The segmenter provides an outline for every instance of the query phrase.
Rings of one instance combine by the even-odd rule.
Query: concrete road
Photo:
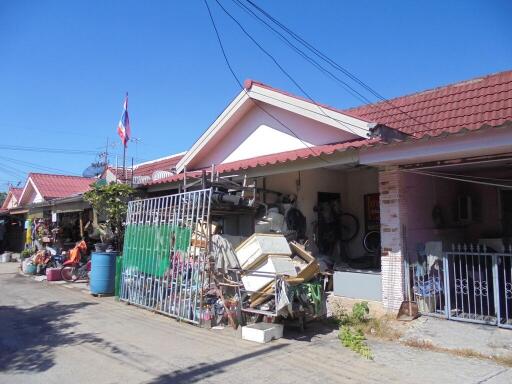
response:
[[[172,319],[115,301],[111,298],[94,298],[81,290],[44,282],[37,282],[30,278],[19,275],[14,264],[0,264],[0,383],[197,383],[347,383],[386,383],[409,382],[419,383],[466,382],[509,383],[512,378],[510,370],[485,361],[456,358],[445,354],[419,351],[388,343],[372,343],[376,356],[375,361],[366,361],[342,347],[336,337],[336,333],[321,327],[318,333],[302,335],[288,333],[286,338],[264,345],[241,341],[234,332],[206,330],[185,324],[181,324]]]

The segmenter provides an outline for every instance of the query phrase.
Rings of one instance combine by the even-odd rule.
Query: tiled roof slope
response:
[[[13,195],[16,199],[17,201],[20,198],[23,190],[23,188],[10,188],[9,190]]]
[[[387,102],[381,102],[345,110],[348,114],[370,121],[387,125],[418,138],[425,135],[436,136],[442,133],[456,133],[462,129],[475,130],[485,125],[495,126],[503,124],[508,120],[512,120],[512,71],[506,71],[413,94],[392,99]]]
[[[305,148],[297,149],[269,155],[260,156],[253,158],[220,164],[215,167],[215,171],[220,173],[231,172],[253,168],[279,164],[316,157],[320,157],[323,155],[330,155],[338,151],[342,152],[347,150],[360,148],[364,146],[370,146],[378,143],[380,139],[356,139],[356,140],[339,143],[330,144]],[[147,183],[146,185],[152,185],[163,184],[178,181],[183,179],[183,172],[169,177]],[[186,173],[191,177],[198,176],[201,174],[201,169]],[[204,169],[207,174],[211,173],[211,168]]]
[[[17,188],[11,187],[9,190],[7,197],[9,196],[9,192],[18,202],[23,190],[23,188]],[[8,202],[9,202],[7,198],[6,198],[0,208],[5,210],[7,207]]]
[[[30,177],[45,200],[56,198],[72,196],[78,194],[84,193],[90,189],[90,186],[96,179],[74,176],[62,175],[35,173],[30,173],[29,176]]]
[[[140,164],[134,167],[134,176],[150,176],[156,171],[169,171],[174,168],[184,155],[185,154],[176,154],[178,155],[173,155],[162,159],[158,159],[153,161]]]

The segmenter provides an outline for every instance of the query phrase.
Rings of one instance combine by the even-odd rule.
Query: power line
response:
[[[450,174],[445,174],[432,172],[420,171],[407,169],[403,169],[400,171],[404,172],[433,177],[450,180],[476,184],[502,188],[512,188],[512,185],[508,184],[504,184],[492,182],[480,181],[467,178],[464,177],[450,176]]]
[[[69,149],[61,148],[56,148],[34,147],[25,146],[7,145],[0,145],[0,149],[6,150],[21,151],[37,152],[44,153],[65,154],[88,155],[96,155],[98,151],[88,150]]]
[[[283,34],[262,18],[251,9],[239,0],[232,0],[235,4],[243,10],[254,18],[258,20],[271,30],[284,42],[298,54],[318,69],[329,77],[334,79],[349,93],[355,98],[364,103],[371,103],[371,101],[362,94],[352,87],[347,83],[333,74],[332,72],[328,70],[298,47],[294,44]]]
[[[264,48],[243,26],[236,18],[223,7],[218,0],[215,0],[219,7],[225,12],[227,16],[231,18],[248,38],[268,57],[269,57],[280,70],[308,99],[312,103],[317,106],[321,113],[327,117],[337,122],[354,134],[360,136],[345,124],[356,126],[348,122],[344,122],[329,115],[323,109],[308,93],[295,79],[294,77],[289,74],[273,55]],[[368,129],[357,126],[356,127],[365,131],[369,132]]]
[[[5,164],[1,164],[3,165],[0,165],[0,172],[6,173],[10,175],[15,177],[19,177],[19,175],[23,175],[23,179],[25,177],[26,173],[26,172],[17,169],[6,165]]]
[[[226,64],[231,74],[239,86],[245,93],[248,97],[248,92],[242,84],[232,67],[226,52],[223,44],[212,13],[207,1],[208,0],[203,0],[206,7],[213,27],[221,50],[223,56]],[[290,128],[280,120],[268,111],[256,101],[249,97],[250,100],[252,100],[254,104],[269,116],[281,125],[291,133],[295,137],[307,148],[312,152],[314,156],[319,158],[326,163],[330,163],[329,161],[324,159],[318,154],[305,142]]]
[[[408,117],[417,123],[427,128],[427,130],[432,130],[427,125],[400,108],[394,104],[356,76],[319,50],[292,30],[283,24],[266,11],[250,0],[246,0],[251,6],[257,10],[274,23],[307,48],[329,64],[334,68],[340,71],[380,100]]]
[[[306,53],[292,42],[282,33],[257,14],[240,0],[231,0],[233,2],[247,13],[262,23],[271,30],[284,42],[298,54],[330,79],[335,81],[339,85],[347,92],[362,103],[369,104],[373,104],[375,103],[345,81],[340,78]],[[375,106],[389,117],[396,121],[398,117],[390,115],[389,111],[384,109],[376,103]]]
[[[7,157],[3,156],[0,156],[0,159],[6,160],[16,164],[32,168],[47,171],[55,171],[60,172],[66,174],[73,175],[73,173],[60,169],[41,165],[34,163],[20,160]]]

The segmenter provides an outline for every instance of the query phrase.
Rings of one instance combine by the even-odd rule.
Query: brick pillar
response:
[[[379,171],[380,212],[381,228],[381,239],[382,301],[385,308],[393,311],[398,309],[404,297],[404,275],[403,262],[404,258],[403,245],[402,225],[406,216],[406,203],[402,180],[403,176],[396,167],[389,167]]]

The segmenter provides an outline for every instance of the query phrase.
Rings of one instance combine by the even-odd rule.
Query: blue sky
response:
[[[142,161],[187,150],[192,144],[239,91],[223,60],[202,0],[184,1],[47,1],[1,0],[0,8],[0,145],[79,149],[100,152],[108,139],[119,144],[116,130],[125,91],[130,93],[130,113],[133,136],[141,140],[138,144],[131,143],[128,152]],[[254,1],[386,97],[392,97],[512,68],[512,2],[504,0],[418,1]],[[229,0],[220,0],[276,58],[316,101],[339,107],[350,107],[361,103],[298,56],[274,35]],[[233,66],[241,79],[253,78],[294,93],[301,93],[240,31],[213,0],[209,1]],[[93,154],[75,155],[25,152],[0,149],[0,190],[4,190],[8,181],[23,181],[26,172],[56,169],[78,175],[95,158]],[[112,152],[122,153],[119,145]]]

